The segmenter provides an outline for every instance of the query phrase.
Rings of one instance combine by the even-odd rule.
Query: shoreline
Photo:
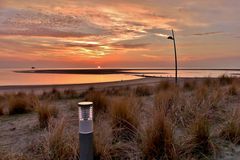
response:
[[[133,69],[134,68],[126,69],[117,68],[91,69],[40,69],[42,68],[38,69],[37,68],[35,69],[31,69],[14,71],[14,72],[19,73],[41,73],[60,74],[124,74],[122,73],[131,74],[141,74],[141,72],[130,72],[133,71],[146,71],[150,70],[163,71],[173,71],[176,69],[160,69],[156,68],[156,69],[145,68],[141,68]],[[182,71],[198,71],[202,70],[207,71],[240,71],[240,69],[201,69],[194,68],[196,69],[190,69],[182,68],[177,70]]]
[[[39,93],[45,91],[50,91],[54,88],[60,91],[63,91],[68,89],[72,89],[78,91],[83,91],[89,89],[90,87],[94,87],[96,89],[100,89],[114,87],[130,86],[134,86],[146,84],[149,85],[153,85],[160,82],[160,81],[167,80],[174,82],[176,78],[172,77],[164,77],[144,76],[139,76],[142,78],[137,79],[108,82],[91,83],[75,84],[57,84],[37,85],[14,85],[4,86],[0,86],[0,94],[7,93],[26,92],[30,92]],[[207,78],[216,79],[215,77],[178,77],[179,83],[180,83],[185,80],[203,80]]]
[[[111,87],[115,87],[131,85],[137,85],[149,83],[153,84],[167,78],[160,77],[162,78],[152,77],[146,77],[144,78],[137,79],[131,80],[119,81],[107,82],[93,83],[75,84],[61,84],[43,85],[16,85],[4,86],[0,86],[0,93],[7,93],[24,91],[25,92],[32,92],[32,91],[36,92],[49,91],[54,88],[59,90],[62,91],[68,89],[72,89],[76,90],[81,91],[88,89],[91,87],[93,87],[97,89],[99,89]]]
[[[3,93],[22,92],[33,92],[37,93],[45,91],[50,91],[54,88],[58,90],[63,91],[67,89],[71,89],[79,91],[83,91],[89,89],[90,87],[94,87],[96,89],[100,89],[112,87],[131,86],[135,86],[144,84],[151,85],[158,83],[163,80],[168,80],[173,81],[175,80],[174,77],[144,77],[137,79],[120,81],[106,82],[94,83],[74,84],[62,84],[42,85],[20,85],[0,86],[0,94]],[[179,78],[180,83],[183,80],[189,79],[193,79],[198,80],[207,78],[208,77],[198,78],[190,78],[184,77],[186,78],[180,77],[182,78]]]

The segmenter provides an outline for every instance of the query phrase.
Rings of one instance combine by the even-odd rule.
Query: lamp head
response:
[[[171,36],[168,36],[167,40],[168,39],[174,40],[175,39]]]
[[[92,112],[93,104],[92,102],[80,102],[78,103],[79,109],[79,115],[80,121],[88,120],[92,120],[93,116],[93,110]]]

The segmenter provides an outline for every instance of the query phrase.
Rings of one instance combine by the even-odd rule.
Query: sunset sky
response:
[[[166,36],[171,34],[170,30],[175,29],[179,62],[179,66],[187,68],[191,67],[196,68],[240,68],[240,0],[168,0],[99,0],[0,0],[0,68],[9,67],[95,67],[99,66],[106,67],[154,67],[173,68],[174,57],[172,41],[168,40]]]

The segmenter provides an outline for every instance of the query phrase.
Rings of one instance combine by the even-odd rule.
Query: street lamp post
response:
[[[178,74],[177,70],[178,70],[177,60],[177,56],[176,45],[174,33],[173,28],[172,30],[172,36],[169,36],[168,39],[173,40],[174,49],[175,57],[175,82],[177,85],[178,79],[178,75],[176,74]]]

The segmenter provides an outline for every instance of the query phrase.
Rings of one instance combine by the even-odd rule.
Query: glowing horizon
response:
[[[90,67],[95,68],[99,66],[103,68],[116,67],[167,67],[171,68],[173,65],[173,50],[172,42],[167,39],[171,29],[175,29],[179,63],[180,67],[224,68],[240,68],[240,47],[238,43],[240,42],[240,35],[239,31],[240,23],[238,19],[240,3],[238,0],[231,0],[227,1],[221,0],[204,1],[200,0],[193,1],[187,0],[174,0],[170,2],[158,0],[151,0],[140,2],[136,0],[130,0],[116,1],[104,0],[100,3],[96,0],[87,1],[61,0],[50,1],[44,0],[40,2],[36,0],[27,0],[23,1],[15,0],[2,0],[0,3],[0,68],[5,67],[27,67],[31,66],[42,67]]]

